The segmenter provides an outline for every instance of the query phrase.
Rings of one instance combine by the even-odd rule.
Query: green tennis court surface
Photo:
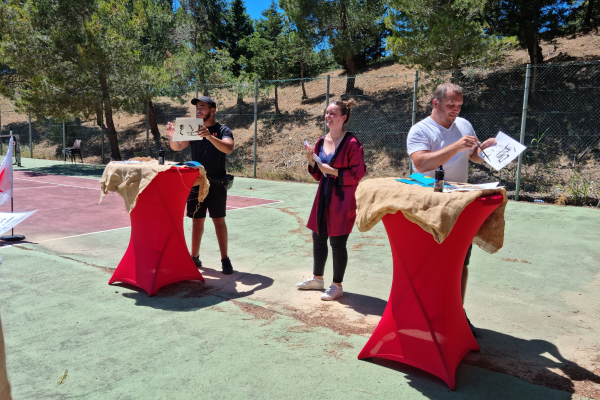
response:
[[[362,361],[355,359],[384,311],[391,284],[391,253],[382,223],[366,234],[355,230],[349,240],[349,263],[344,283],[345,295],[339,302],[321,302],[319,292],[298,292],[293,285],[309,276],[312,268],[312,240],[306,224],[316,189],[316,185],[236,178],[231,194],[239,205],[247,198],[279,201],[228,211],[230,257],[236,272],[229,276],[222,275],[214,228],[208,222],[201,252],[206,283],[184,282],[165,287],[153,298],[131,286],[106,284],[129,243],[128,219],[121,198],[114,194],[97,205],[102,167],[23,159],[28,181],[15,181],[15,211],[25,210],[27,192],[47,201],[27,222],[44,227],[27,235],[30,243],[0,248],[4,262],[0,268],[0,312],[5,333],[8,370],[15,399],[182,399],[327,398],[542,399],[600,398],[600,211],[547,205],[508,203],[505,247],[493,256],[474,248],[465,307],[472,322],[479,330],[480,353],[470,353],[457,370],[457,390],[451,393],[443,381],[417,369],[384,360]],[[191,222],[186,219],[184,227],[189,244]],[[85,186],[62,192],[58,185]],[[326,280],[331,280],[331,259],[326,267]],[[78,210],[78,218],[69,217],[69,210]]]

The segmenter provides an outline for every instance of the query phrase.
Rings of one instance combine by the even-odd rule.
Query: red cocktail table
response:
[[[131,222],[131,235],[129,245],[126,252],[108,283],[121,282],[131,284],[141,288],[151,296],[155,295],[161,287],[183,280],[204,280],[191,258],[188,251],[183,230],[183,214],[190,189],[199,175],[199,170],[174,167],[157,174],[147,187],[139,194],[136,204],[130,214]]]
[[[455,369],[469,350],[479,350],[479,346],[470,331],[463,309],[461,297],[461,276],[465,255],[480,226],[503,201],[501,193],[485,197],[479,197],[466,207],[460,215],[449,236],[439,245],[431,235],[413,222],[408,221],[400,211],[393,214],[386,214],[382,219],[390,241],[393,259],[393,281],[389,300],[381,320],[371,337],[357,358],[379,357],[397,361],[414,366],[442,378],[449,386],[451,390],[455,390]]]

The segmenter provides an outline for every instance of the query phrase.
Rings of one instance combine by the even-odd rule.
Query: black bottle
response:
[[[444,173],[443,166],[439,165],[437,170],[435,170],[434,193],[435,192],[443,192],[444,180]]]
[[[161,148],[159,150],[158,155],[158,159],[159,165],[164,165],[165,160],[164,155],[164,151],[161,146]]]

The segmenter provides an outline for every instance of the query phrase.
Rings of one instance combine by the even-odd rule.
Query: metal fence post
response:
[[[327,75],[326,88],[326,93],[325,112],[329,104],[330,83],[330,75]],[[328,134],[327,133],[327,126],[325,121],[324,123],[324,135]]]
[[[147,100],[146,103],[146,157],[149,157],[149,100]]]
[[[198,83],[196,80],[195,85],[195,98],[198,98]]]
[[[64,121],[63,122],[63,150],[64,162],[66,162],[66,125]]]
[[[254,98],[254,144],[253,167],[253,178],[256,178],[257,160],[257,131],[258,111],[258,107],[257,103],[258,97],[258,79],[255,79]]]
[[[29,130],[29,138],[30,154],[30,158],[33,158],[33,153],[32,134],[32,129],[31,118],[31,114],[30,112],[28,116]]]
[[[416,121],[417,100],[418,84],[418,68],[415,72],[414,86],[413,95],[413,103],[412,118],[412,122],[411,126],[415,125]],[[412,175],[413,171],[412,164],[412,162],[409,155],[409,175]]]
[[[521,129],[520,136],[520,143],[524,145],[524,141],[526,125],[527,109],[528,105],[529,89],[531,74],[531,64],[527,64],[524,95],[522,115]],[[515,193],[515,201],[519,200],[520,183],[521,179],[521,174],[522,160],[524,152],[522,152],[518,158],[517,177]]]

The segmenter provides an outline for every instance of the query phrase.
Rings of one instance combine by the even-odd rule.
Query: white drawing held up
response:
[[[496,144],[485,149],[485,155],[482,150],[478,155],[482,158],[497,171],[501,170],[503,168],[516,158],[527,148],[523,145],[502,132],[499,132],[496,138]]]

